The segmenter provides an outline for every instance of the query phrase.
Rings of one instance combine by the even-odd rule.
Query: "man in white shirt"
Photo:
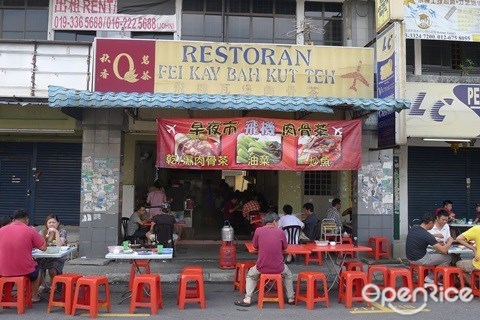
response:
[[[277,224],[278,224],[278,228],[283,229],[284,227],[291,226],[299,226],[303,229],[304,227],[304,223],[297,218],[296,216],[292,215],[293,209],[291,205],[287,204],[283,206],[283,210],[284,214],[280,219]],[[287,264],[293,261],[294,261],[294,256],[293,256],[289,254],[286,257],[286,262]],[[297,244],[299,239],[296,239],[295,243],[292,242],[292,244]],[[288,233],[285,229],[285,233],[288,240]],[[300,237],[300,232],[299,235]]]
[[[449,213],[445,210],[441,210],[437,211],[434,227],[428,231],[431,235],[432,234],[439,243],[444,244],[451,235],[450,232],[450,228],[448,224],[447,223],[449,219]]]

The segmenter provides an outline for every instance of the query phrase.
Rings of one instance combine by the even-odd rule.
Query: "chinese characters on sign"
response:
[[[97,39],[95,58],[95,91],[154,92],[181,94],[215,94],[226,95],[235,94],[265,96],[334,97],[369,98],[373,97],[373,50],[369,48],[360,48],[242,44],[172,41],[109,39]],[[149,90],[140,88],[130,81],[142,77],[144,85],[148,86]],[[124,65],[118,73],[112,73],[116,62]],[[151,67],[148,74],[144,74],[146,56]]]
[[[95,31],[99,30],[134,31],[172,32],[176,31],[176,19],[175,15],[139,15],[117,14],[117,0],[78,0],[74,1],[68,0],[54,0],[52,26],[52,30],[90,30]]]
[[[164,168],[173,168],[237,170],[252,169],[275,170],[351,170],[358,169],[361,164],[361,124],[360,120],[345,121],[293,120],[258,118],[244,118],[232,119],[215,118],[211,119],[157,119],[158,132],[157,143],[157,166]]]

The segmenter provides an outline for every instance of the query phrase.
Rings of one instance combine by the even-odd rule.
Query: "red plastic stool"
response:
[[[245,293],[246,289],[246,275],[248,271],[251,267],[255,266],[256,262],[247,261],[249,262],[237,262],[235,266],[235,271],[233,287],[234,290],[238,289],[240,293]]]
[[[388,239],[386,237],[382,237],[378,236],[379,237],[370,237],[368,241],[368,246],[372,248],[372,252],[368,252],[369,255],[373,256],[375,260],[379,260],[382,257],[389,259],[391,258],[390,247]],[[385,250],[382,248],[385,247]]]
[[[425,266],[413,264],[410,264],[410,269],[412,276],[412,282],[414,287],[424,287],[425,281],[424,283],[424,279],[428,274],[430,272],[434,273],[435,267],[436,266]],[[414,275],[415,272],[417,275],[417,281],[413,281]]]
[[[132,260],[130,271],[129,285],[128,289],[131,291],[132,289],[133,281],[136,274],[146,274],[150,274],[150,267],[149,260]],[[141,273],[141,268],[144,268],[143,273]]]
[[[403,281],[402,283],[403,287],[407,287],[412,295],[413,291],[412,275],[409,269],[401,268],[391,268],[393,269],[388,269],[388,287],[393,288],[395,291],[397,288],[396,284],[397,278],[399,278]]]
[[[328,292],[328,288],[326,276],[321,272],[306,271],[308,272],[301,272],[298,274],[295,301],[295,304],[297,304],[299,300],[305,302],[307,310],[313,310],[316,302],[326,302],[326,307],[330,307]],[[306,293],[304,295],[300,290],[301,283],[302,279],[306,281],[307,289]],[[323,285],[323,296],[318,292],[317,283],[319,281],[321,281]]]
[[[455,284],[455,276],[457,276],[459,280],[460,284],[460,288],[463,288],[465,285],[462,271],[461,269],[457,267],[447,266],[437,266],[435,267],[434,276],[434,280],[437,285],[439,285],[439,278],[441,274],[443,278],[442,280],[444,289],[444,291],[448,288],[452,288],[456,287]]]
[[[283,293],[282,278],[281,274],[261,274],[260,277],[258,296],[258,308],[263,309],[263,302],[278,302],[280,309],[284,309],[284,300]],[[277,293],[265,293],[265,285],[269,280],[275,282],[277,289]]]
[[[353,244],[353,241],[351,237],[342,237],[342,244]],[[355,252],[353,251],[344,251],[340,253],[343,255],[349,255],[353,260],[355,257]]]
[[[317,251],[315,251],[309,254],[305,254],[304,256],[305,258],[305,265],[309,265],[310,261],[313,261],[318,262],[318,265],[322,265],[323,264],[323,260],[322,253]]]
[[[205,310],[206,302],[204,288],[203,274],[198,272],[198,270],[184,270],[180,275],[179,288],[178,297],[177,301],[179,309],[184,309],[187,302],[198,302],[201,308]],[[188,282],[195,282],[195,286],[191,290],[188,286]]]
[[[6,308],[7,307],[17,307],[17,314],[25,314],[25,307],[32,307],[32,303],[31,286],[30,279],[26,276],[7,277],[0,277],[0,307]],[[16,299],[12,293],[14,285],[17,287]]]
[[[144,274],[135,276],[133,283],[133,288],[132,295],[129,312],[133,315],[135,308],[142,307],[149,307],[151,311],[151,314],[157,314],[159,308],[163,309],[162,291],[161,286],[160,275],[156,274]],[[144,295],[145,291],[144,286],[149,286],[149,296]]]
[[[203,273],[203,269],[202,266],[188,265],[189,266],[184,266],[182,270],[182,272],[185,271],[196,271],[202,273]]]
[[[471,286],[472,294],[475,296],[480,296],[480,270],[476,270],[472,272],[471,277]]]
[[[64,307],[66,315],[70,315],[72,307],[75,286],[78,280],[83,275],[75,274],[59,274],[54,277],[52,281],[47,312],[50,313],[52,307]],[[58,283],[62,285],[61,296],[59,300],[55,300],[55,289]]]
[[[380,273],[382,274],[383,284],[378,284],[376,285],[380,288],[384,288],[388,286],[388,270],[387,266],[383,265],[370,265],[368,268],[368,274],[367,279],[368,283],[373,283],[375,273]]]
[[[338,300],[339,304],[340,302],[345,301],[345,308],[351,308],[353,302],[363,302],[365,301],[361,295],[362,287],[367,284],[367,276],[364,272],[358,271],[342,271],[340,278]],[[367,304],[369,306],[372,304],[368,301]]]
[[[107,277],[101,276],[85,276],[77,280],[77,284],[75,289],[75,293],[73,302],[71,315],[74,316],[77,309],[82,309],[89,310],[90,314],[90,318],[97,318],[98,310],[106,306],[108,314],[111,312],[110,293],[109,288],[108,281]],[[99,290],[100,286],[104,286],[105,294],[105,299],[101,300],[99,298]],[[82,295],[79,293],[82,292]]]
[[[349,261],[345,261],[343,265],[345,267],[346,271],[359,271],[363,272],[363,263],[359,261],[353,260]]]

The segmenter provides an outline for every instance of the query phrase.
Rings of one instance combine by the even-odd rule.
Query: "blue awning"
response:
[[[84,108],[154,108],[200,110],[264,110],[290,112],[303,111],[310,112],[333,113],[333,109],[343,109],[357,111],[399,111],[410,108],[410,101],[399,99],[374,99],[340,98],[288,97],[236,95],[188,94],[155,93],[95,92],[84,90],[70,89],[58,86],[49,86],[48,95],[49,106],[53,108],[79,107]]]

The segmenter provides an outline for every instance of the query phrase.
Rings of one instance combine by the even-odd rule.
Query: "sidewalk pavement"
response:
[[[199,265],[203,267],[204,271],[204,280],[210,282],[229,282],[233,281],[234,273],[234,269],[220,269],[219,259],[220,253],[220,244],[178,244],[176,256],[173,260],[152,260],[150,264],[152,273],[159,273],[163,282],[177,282],[179,278],[179,274],[184,266],[189,265]],[[76,273],[84,275],[106,275],[111,283],[122,282],[129,282],[130,261],[126,260],[93,259],[87,258],[77,258],[66,262],[64,269],[64,273]],[[324,261],[323,265],[319,266],[317,262],[311,262],[309,266],[304,265],[304,256],[297,256],[296,262],[292,263],[288,265],[293,274],[295,280],[299,272],[306,271],[320,271],[328,274],[328,264]],[[256,261],[256,255],[248,252],[243,244],[236,245],[236,261]]]

